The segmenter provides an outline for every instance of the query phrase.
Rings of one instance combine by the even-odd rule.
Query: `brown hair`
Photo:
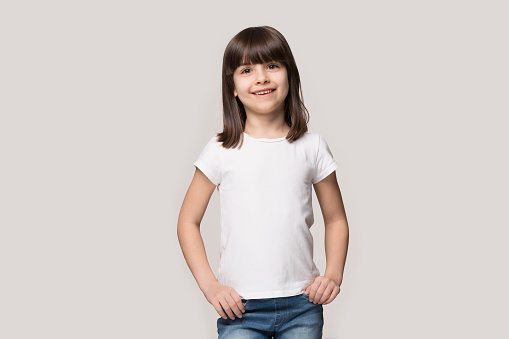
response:
[[[248,27],[241,31],[232,38],[226,47],[223,58],[222,77],[223,123],[223,132],[217,134],[219,140],[225,148],[236,147],[244,137],[243,132],[245,127],[246,113],[243,104],[234,94],[234,88],[233,72],[243,63],[258,64],[273,61],[282,63],[287,68],[289,90],[284,105],[286,123],[291,128],[286,138],[291,143],[308,131],[307,124],[309,120],[309,114],[303,102],[299,72],[289,45],[283,35],[275,29],[269,26]]]

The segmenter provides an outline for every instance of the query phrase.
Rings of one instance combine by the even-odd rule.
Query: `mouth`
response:
[[[251,93],[259,97],[264,97],[268,96],[276,90],[274,89],[265,89],[267,90],[263,90]]]

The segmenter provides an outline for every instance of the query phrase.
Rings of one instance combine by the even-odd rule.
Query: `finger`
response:
[[[306,287],[305,293],[307,294],[310,300],[311,300],[311,295],[313,291],[315,282],[312,283]]]
[[[313,302],[317,304],[322,302],[322,299],[328,297],[329,295],[328,291],[327,293],[327,288],[329,288],[329,285],[326,285],[322,283],[316,292]]]
[[[227,298],[222,297],[220,300],[221,306],[226,314],[230,317],[230,319],[234,320],[235,318],[235,317],[227,300],[225,299]]]
[[[333,290],[330,296],[323,304],[324,305],[326,305],[330,303],[336,298],[340,291],[340,287],[338,286],[336,286]]]
[[[316,293],[313,287],[310,287],[308,292],[309,300],[309,301],[313,302],[314,299],[313,298]]]
[[[242,314],[243,313],[245,312],[244,302],[242,298],[237,294],[234,296],[234,300],[236,300],[237,305]]]
[[[322,294],[318,302],[318,303],[323,304],[330,296],[334,288],[334,286],[333,284],[329,284],[325,289]]]
[[[314,286],[310,288],[310,292],[309,296],[310,301],[314,302],[315,304],[315,300],[319,300],[319,299],[321,296],[321,294],[317,294],[320,292],[318,292],[321,286],[322,286],[321,282],[316,282],[315,280]],[[324,287],[323,289],[325,289]]]
[[[323,293],[320,293],[317,291],[312,301],[315,304],[319,304],[321,299],[323,295]]]
[[[242,312],[241,308],[242,302],[239,296],[238,295],[234,296],[229,295],[228,297],[228,301],[230,305],[232,310],[237,317],[242,318]]]
[[[244,312],[245,314],[245,308],[244,303],[242,297],[241,299],[239,295],[240,302],[239,307],[243,314]]]
[[[226,319],[227,317],[226,313],[223,310],[219,301],[217,301],[217,302],[213,304],[214,308],[215,308],[217,313],[222,317],[220,318]]]
[[[310,287],[314,284],[310,283],[312,284],[307,285],[304,290],[304,292],[305,290],[308,295],[309,293],[309,291]]]
[[[316,282],[316,278],[315,280],[307,285],[304,290],[307,295],[309,295],[310,291],[310,290],[315,283]]]

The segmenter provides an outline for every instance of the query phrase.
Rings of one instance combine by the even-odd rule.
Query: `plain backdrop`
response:
[[[324,306],[324,338],[347,339],[507,338],[508,272],[508,141],[509,86],[508,9],[506,1],[338,1],[218,2],[118,1],[5,1],[0,6],[0,275],[0,337],[8,339],[217,338],[217,313],[201,292],[184,259],[175,231],[180,207],[195,170],[193,164],[207,141],[222,128],[221,71],[223,52],[230,38],[248,26],[271,25],[287,38],[300,71],[304,101],[311,115],[309,129],[324,136],[340,166],[337,173],[350,227],[350,242],[341,292],[331,304]],[[219,196],[214,192],[201,226],[210,266],[217,273],[219,250]],[[324,226],[319,206],[313,194],[315,262],[323,275],[325,269]]]

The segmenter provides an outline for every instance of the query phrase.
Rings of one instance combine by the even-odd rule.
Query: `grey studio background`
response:
[[[310,113],[310,130],[323,134],[340,166],[337,173],[350,227],[350,244],[341,292],[331,304],[324,306],[324,338],[347,339],[382,338],[508,338],[509,332],[502,322],[508,318],[507,226],[508,154],[508,4],[503,1],[440,1],[218,2],[104,1],[5,1],[0,6],[0,153],[1,158],[0,195],[0,337],[5,339],[32,338],[70,339],[151,338],[217,338],[216,325],[218,314],[199,289],[183,257],[175,231],[181,203],[194,172],[193,163],[210,137],[222,128],[221,83],[222,54],[230,38],[248,26],[271,25],[287,38],[299,66],[305,103]],[[201,225],[211,268],[217,273],[219,250],[219,197],[215,191]],[[325,267],[323,219],[314,195],[315,222],[313,226],[315,261],[323,275]]]

